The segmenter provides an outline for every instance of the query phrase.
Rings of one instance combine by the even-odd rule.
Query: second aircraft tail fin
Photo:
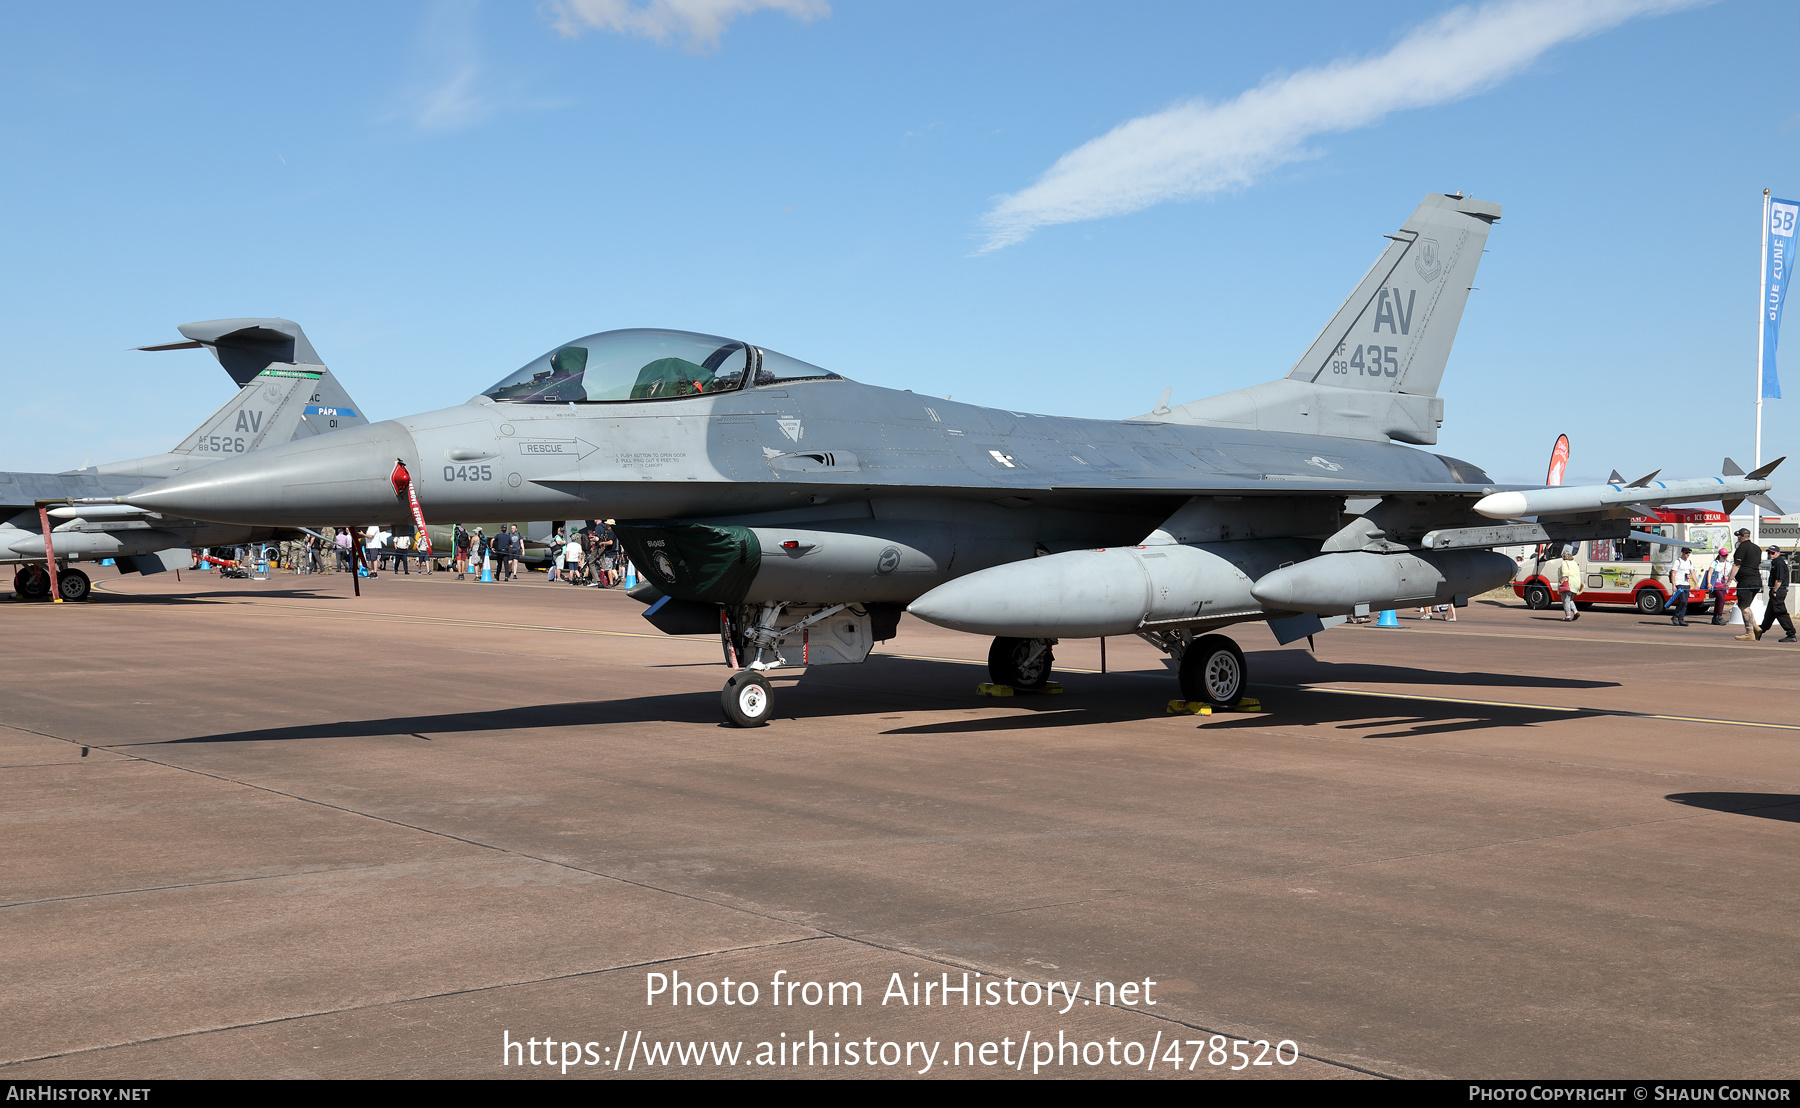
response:
[[[184,324],[178,328],[188,341],[139,348],[146,350],[208,348],[241,388],[237,394],[170,451],[177,454],[236,454],[369,422],[321,360],[297,323],[280,318],[243,318]]]

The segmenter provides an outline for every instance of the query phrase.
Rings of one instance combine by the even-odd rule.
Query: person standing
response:
[[[1763,632],[1754,622],[1751,607],[1762,583],[1760,566],[1763,552],[1750,538],[1750,530],[1744,527],[1736,532],[1738,543],[1733,554],[1732,567],[1734,572],[1737,601],[1745,628],[1745,633],[1734,638],[1745,641],[1758,641]]]
[[[454,527],[452,538],[452,547],[454,554],[454,563],[456,571],[456,580],[465,580],[470,553],[470,536],[467,530],[457,523]]]
[[[566,568],[565,579],[569,584],[580,585],[582,550],[578,532],[571,532],[566,538],[563,550],[564,564]]]
[[[1694,568],[1690,559],[1691,548],[1682,548],[1678,558],[1671,566],[1669,577],[1670,584],[1675,593],[1666,606],[1673,610],[1672,621],[1673,626],[1687,626],[1686,618],[1694,574]]]
[[[1576,597],[1581,590],[1580,569],[1576,556],[1576,547],[1572,545],[1565,548],[1563,560],[1560,569],[1560,587],[1564,608],[1563,621],[1576,621],[1580,614],[1576,606]]]
[[[598,579],[601,587],[608,588],[614,587],[620,579],[616,573],[618,547],[612,527],[613,521],[597,521],[598,550],[600,563]]]
[[[1778,546],[1772,544],[1766,548],[1770,567],[1768,583],[1769,593],[1762,622],[1758,630],[1759,636],[1769,631],[1778,619],[1785,633],[1785,637],[1777,641],[1790,644],[1796,641],[1795,628],[1786,606],[1785,601],[1791,579],[1791,567]]]
[[[547,580],[553,584],[559,580],[559,576],[565,562],[565,544],[561,528],[556,528],[553,533],[550,542],[552,557]]]
[[[1727,621],[1725,613],[1727,602],[1727,595],[1730,585],[1730,569],[1729,552],[1722,547],[1716,553],[1715,558],[1706,570],[1703,585],[1712,598],[1712,615],[1711,624],[1716,625],[1724,625]]]
[[[507,579],[506,573],[510,551],[509,531],[507,525],[502,525],[497,533],[490,541],[490,552],[494,560],[493,578],[496,583],[504,583]]]
[[[490,546],[490,540],[481,527],[476,527],[475,534],[476,564],[479,568],[477,574],[478,581],[487,573],[491,553]]]

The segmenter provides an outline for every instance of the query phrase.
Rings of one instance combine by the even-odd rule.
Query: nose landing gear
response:
[[[761,673],[745,670],[736,673],[728,680],[721,694],[722,709],[728,721],[735,727],[759,727],[767,724],[772,710],[772,692],[769,682]]]

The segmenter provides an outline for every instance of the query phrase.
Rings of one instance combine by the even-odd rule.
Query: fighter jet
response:
[[[1242,650],[1219,629],[1263,620],[1287,643],[1355,614],[1420,603],[1457,603],[1510,580],[1516,563],[1488,548],[1519,542],[1626,535],[1630,512],[1588,489],[1590,503],[1539,522],[1511,519],[1531,502],[1489,499],[1528,486],[1499,486],[1474,464],[1430,452],[1445,412],[1437,391],[1499,204],[1456,194],[1431,194],[1388,240],[1377,261],[1284,378],[1190,403],[1119,421],[992,409],[854,382],[837,373],[740,339],[668,330],[611,330],[557,346],[461,405],[261,451],[142,489],[119,503],[230,523],[386,516],[412,491],[433,519],[617,517],[616,533],[645,579],[646,618],[666,633],[719,633],[731,674],[721,698],[727,720],[744,726],[766,723],[774,701],[764,672],[782,666],[859,662],[894,633],[902,611],[941,625],[994,637],[988,661],[993,682],[1025,691],[1045,686],[1059,639],[1135,633],[1175,657],[1184,699],[1214,704],[1237,703],[1249,676]],[[1710,497],[1767,492],[1766,473],[1709,485]],[[1693,492],[1633,487],[1632,507]]]
[[[121,499],[149,484],[270,445],[306,439],[338,429],[365,426],[368,421],[318,357],[299,325],[286,319],[242,318],[182,324],[183,341],[138,348],[150,351],[207,348],[240,388],[235,396],[167,453],[61,473],[0,472],[0,564],[15,564],[14,592],[31,598],[49,595],[44,522],[49,520],[60,595],[67,601],[86,597],[91,583],[86,573],[70,564],[113,559],[121,573],[155,573],[187,564],[190,547],[235,545],[273,538],[276,531],[266,526],[208,523],[117,503],[73,503],[78,500]]]

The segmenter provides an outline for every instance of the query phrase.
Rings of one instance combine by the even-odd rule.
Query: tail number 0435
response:
[[[492,481],[492,465],[447,466],[443,470],[443,478],[446,482],[461,481]]]

